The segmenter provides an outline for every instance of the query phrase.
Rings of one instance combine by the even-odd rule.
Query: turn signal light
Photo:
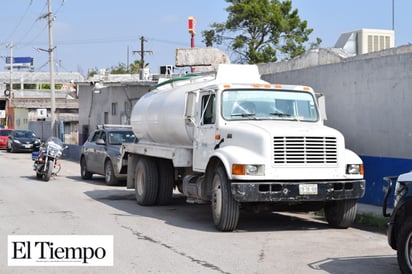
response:
[[[233,164],[232,167],[232,174],[235,175],[245,175],[246,173],[245,165],[237,164]]]

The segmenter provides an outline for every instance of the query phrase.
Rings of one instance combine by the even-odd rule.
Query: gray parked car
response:
[[[105,181],[107,185],[117,185],[119,181],[127,179],[127,163],[123,163],[122,168],[119,173],[117,166],[120,155],[120,148],[122,143],[128,143],[135,142],[135,136],[130,126],[118,125],[104,125],[98,127],[98,129],[91,133],[87,140],[82,146],[80,159],[81,175],[82,179],[91,179],[94,173],[95,174],[105,175]]]

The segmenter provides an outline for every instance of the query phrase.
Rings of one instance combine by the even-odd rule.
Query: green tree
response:
[[[119,63],[118,65],[114,66],[112,66],[109,70],[111,74],[126,74],[128,73],[126,65],[123,63]]]
[[[131,64],[130,65],[130,69],[129,67],[130,73],[134,74],[138,74],[140,70],[141,65],[141,61],[140,60],[136,60]],[[145,65],[145,67],[149,65],[147,62]]]
[[[227,21],[223,23],[214,23],[210,25],[211,29],[202,32],[203,40],[206,46],[221,45],[227,45],[229,52],[233,52],[234,61],[240,63],[247,63],[252,64],[270,62],[275,62],[279,59],[283,60],[293,58],[302,54],[307,50],[306,46],[312,48],[319,47],[321,39],[317,37],[316,41],[308,44],[309,36],[314,30],[309,28],[306,20],[301,20],[296,9],[292,9],[292,0],[283,1],[275,0],[224,0],[230,4],[226,9],[228,13]]]
[[[90,78],[99,73],[99,71],[97,67],[96,67],[92,69],[89,69],[87,77]]]
[[[130,64],[129,69],[127,67],[124,63],[120,63],[115,66],[112,66],[108,69],[106,70],[111,74],[138,74],[140,70],[140,64],[141,64],[140,60],[135,60],[134,62]],[[99,69],[95,68],[88,71],[88,77],[92,77],[97,74],[99,73]],[[148,66],[149,64],[150,63],[146,63],[145,66]]]
[[[141,63],[140,60],[135,60],[134,62],[130,64],[129,68],[128,69],[124,63],[120,63],[116,66],[112,66],[109,70],[111,74],[129,74],[127,73],[134,74],[138,74],[140,70]],[[145,66],[148,66],[150,64],[145,64]]]

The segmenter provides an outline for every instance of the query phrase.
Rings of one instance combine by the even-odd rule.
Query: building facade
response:
[[[47,72],[17,72],[0,72],[0,87],[4,91],[0,96],[0,124],[4,127],[19,129],[30,129],[37,133],[43,140],[47,139],[51,134],[50,121],[51,102],[50,81],[50,74]],[[55,96],[57,135],[67,144],[78,144],[78,136],[72,132],[78,132],[78,122],[79,118],[78,113],[79,103],[77,97],[77,87],[75,83],[85,80],[79,73],[61,73],[59,72],[54,75],[55,83]]]
[[[152,86],[157,83],[153,81],[142,81],[134,79],[129,79],[119,76],[112,75],[103,80],[96,81],[88,81],[77,83],[79,89],[78,93],[79,99],[79,144],[83,144],[89,135],[98,125],[107,124],[114,124],[129,125],[132,108],[139,98],[148,92]]]

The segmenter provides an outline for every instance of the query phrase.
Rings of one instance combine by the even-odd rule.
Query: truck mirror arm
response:
[[[219,143],[215,145],[214,150],[219,149],[221,144],[224,142],[224,138],[223,138],[218,142]]]
[[[327,120],[326,109],[326,107],[325,98],[323,94],[319,94],[317,93],[316,95],[318,103],[319,111],[320,115],[323,120]]]

